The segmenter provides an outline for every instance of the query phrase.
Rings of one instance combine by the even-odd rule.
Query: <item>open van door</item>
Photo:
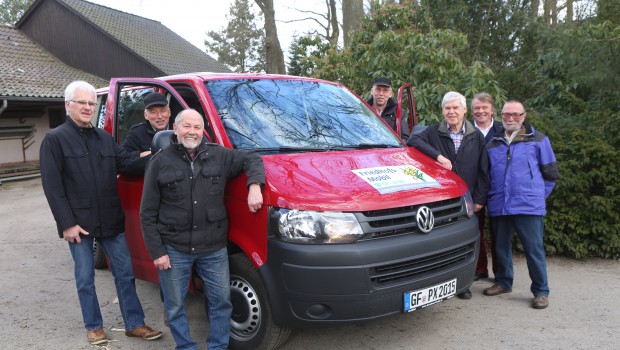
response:
[[[175,114],[190,107],[172,86],[163,80],[148,78],[112,78],[108,89],[97,91],[102,100],[107,97],[107,103],[103,102],[107,108],[102,113],[105,119],[98,124],[114,137],[117,143],[122,144],[132,126],[145,121],[144,114],[143,96],[155,91],[162,93],[168,98],[171,111],[169,125],[171,129]],[[139,279],[147,280],[154,283],[158,282],[157,273],[143,240],[140,222],[139,208],[143,185],[143,176],[133,177],[118,175],[118,187],[122,206],[126,214],[125,225],[125,235],[130,250],[135,276]]]
[[[408,135],[410,135],[413,128],[418,122],[415,103],[415,99],[413,91],[413,85],[410,83],[405,83],[399,87],[398,92],[397,99],[396,120],[397,134],[402,136],[405,142]]]

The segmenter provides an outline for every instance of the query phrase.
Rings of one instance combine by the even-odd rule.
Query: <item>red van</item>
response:
[[[142,96],[153,91],[164,93],[169,99],[173,117],[184,108],[193,108],[205,117],[205,138],[226,147],[253,150],[262,155],[266,172],[263,209],[253,214],[247,210],[247,193],[244,175],[227,183],[226,202],[229,219],[230,287],[234,308],[231,320],[231,349],[275,349],[286,340],[292,328],[362,322],[411,311],[443,301],[469,288],[473,281],[478,251],[477,221],[473,213],[473,202],[463,181],[414,148],[407,147],[391,129],[355,94],[340,84],[316,79],[276,75],[195,73],[153,79],[139,78],[113,78],[109,87],[98,90],[97,124],[122,143],[131,126],[144,121]],[[126,214],[126,234],[137,278],[157,283],[157,273],[144,244],[139,221],[139,211],[143,182],[142,178],[128,178],[120,175],[119,189]],[[399,116],[414,120],[410,85],[399,89]]]

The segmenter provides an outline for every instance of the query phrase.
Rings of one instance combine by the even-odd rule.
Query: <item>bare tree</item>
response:
[[[299,12],[308,15],[308,17],[283,21],[282,22],[286,23],[301,22],[310,20],[318,24],[323,30],[323,33],[313,29],[305,34],[309,36],[317,35],[321,38],[329,42],[332,47],[336,47],[337,46],[340,33],[339,25],[337,15],[337,11],[336,0],[325,0],[325,4],[327,8],[327,14],[309,10],[303,10],[295,9]]]
[[[260,7],[263,13],[264,19],[266,61],[266,72],[276,74],[284,74],[286,73],[283,53],[281,47],[278,37],[276,24],[275,21],[275,13],[273,5],[273,0],[255,0],[256,4]]]
[[[328,39],[332,47],[336,47],[338,42],[339,34],[339,27],[337,15],[336,4],[336,0],[326,0],[326,5],[328,5],[328,28],[331,27],[331,34]]]
[[[573,22],[574,10],[573,11],[574,5],[574,1],[572,0],[566,0],[566,5],[567,13],[565,21],[568,23],[572,23]]]
[[[342,0],[343,29],[343,33],[344,47],[348,48],[351,42],[353,33],[358,30],[361,26],[363,15],[363,0]]]
[[[532,0],[531,2],[530,17],[534,19],[538,17],[538,11],[540,3],[540,0]]]

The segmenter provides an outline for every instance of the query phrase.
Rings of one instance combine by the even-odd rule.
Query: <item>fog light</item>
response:
[[[329,306],[322,304],[314,304],[307,309],[307,315],[315,319],[326,319],[332,316],[332,310]]]

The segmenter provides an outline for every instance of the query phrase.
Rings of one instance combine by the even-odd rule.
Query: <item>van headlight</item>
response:
[[[278,225],[280,236],[283,240],[296,243],[309,244],[353,243],[364,235],[360,225],[355,216],[351,213],[331,212],[324,212],[297,210],[279,209],[280,215]]]
[[[474,203],[471,195],[469,191],[468,190],[464,196],[465,204],[468,217],[470,218],[474,216]]]

